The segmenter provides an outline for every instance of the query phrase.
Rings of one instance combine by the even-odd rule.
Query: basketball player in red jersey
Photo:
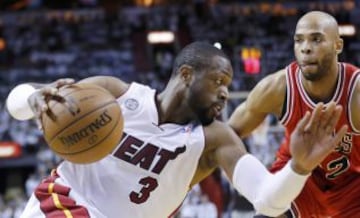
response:
[[[276,115],[286,128],[285,139],[277,153],[276,160],[271,169],[274,173],[279,170],[292,158],[289,149],[290,135],[294,130],[296,124],[303,116],[305,112],[314,108],[316,103],[333,101],[344,108],[338,126],[333,130],[336,131],[342,124],[347,124],[350,128],[336,148],[313,172],[304,189],[294,202],[290,216],[306,218],[314,217],[321,218],[327,217],[338,218],[360,217],[360,112],[360,92],[359,69],[351,64],[338,62],[338,54],[342,51],[343,41],[339,35],[337,21],[329,14],[317,10],[306,14],[298,21],[294,37],[294,49],[296,60],[285,68],[264,78],[249,94],[247,100],[236,109],[230,118],[229,123],[241,137],[247,136],[257,126],[261,123],[268,114]]]
[[[216,120],[228,97],[228,87],[232,80],[233,71],[229,59],[222,51],[207,43],[195,42],[185,47],[176,58],[172,75],[165,89],[160,94],[150,87],[134,82],[129,84],[115,77],[99,76],[83,79],[80,83],[92,83],[102,86],[116,97],[124,117],[124,137],[115,150],[100,161],[85,165],[64,161],[57,167],[56,174],[42,182],[30,199],[22,217],[85,217],[108,218],[119,217],[143,218],[148,217],[165,218],[180,205],[189,189],[208,175],[217,167],[222,167],[236,189],[250,200],[258,211],[269,216],[280,215],[290,207],[290,202],[297,196],[313,168],[317,166],[323,158],[327,156],[341,139],[347,129],[345,125],[334,135],[332,131],[340,117],[342,107],[332,103],[324,111],[322,103],[318,105],[313,113],[304,115],[292,134],[291,148],[293,157],[285,167],[275,174],[268,173],[267,169],[255,158],[247,153],[242,143],[230,126]],[[15,99],[7,98],[8,109],[14,103],[30,107],[34,110],[37,118],[41,120],[41,114],[48,111],[46,100],[57,94],[57,89],[50,84],[38,87],[29,98],[22,99],[21,95]],[[59,80],[52,85],[58,87],[73,81]],[[12,93],[17,92],[15,87]]]

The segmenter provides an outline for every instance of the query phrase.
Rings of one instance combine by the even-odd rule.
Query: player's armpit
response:
[[[199,161],[198,166],[195,173],[193,178],[192,179],[190,186],[191,187],[200,182],[212,173],[217,167],[213,159],[213,151],[205,151],[207,152],[203,153]]]

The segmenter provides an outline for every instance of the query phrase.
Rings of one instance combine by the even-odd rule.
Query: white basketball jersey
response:
[[[71,195],[78,204],[83,204],[89,211],[91,215],[97,218],[101,217],[112,218],[164,218],[169,216],[181,203],[189,190],[189,186],[197,167],[199,159],[204,148],[204,136],[202,126],[193,124],[181,125],[170,123],[158,125],[158,112],[155,100],[155,90],[143,85],[132,83],[126,93],[118,99],[124,118],[124,134],[120,143],[113,153],[100,161],[95,163],[84,165],[79,165],[64,161],[58,168],[58,173],[60,177],[56,182],[71,187]]]

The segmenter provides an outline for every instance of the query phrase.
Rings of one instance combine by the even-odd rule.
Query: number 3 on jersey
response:
[[[150,194],[153,190],[157,188],[158,184],[157,180],[151,177],[143,177],[139,182],[139,184],[143,185],[143,186],[139,192],[132,191],[129,196],[130,200],[134,203],[139,204],[143,203],[149,198]]]

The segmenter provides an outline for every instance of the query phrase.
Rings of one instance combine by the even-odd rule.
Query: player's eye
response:
[[[223,84],[223,79],[222,78],[218,78],[215,80],[215,84],[219,86]]]
[[[296,38],[294,40],[295,43],[299,43],[302,42],[302,39]]]
[[[321,42],[322,39],[320,37],[316,37],[315,39],[314,37],[314,41],[318,43]]]

